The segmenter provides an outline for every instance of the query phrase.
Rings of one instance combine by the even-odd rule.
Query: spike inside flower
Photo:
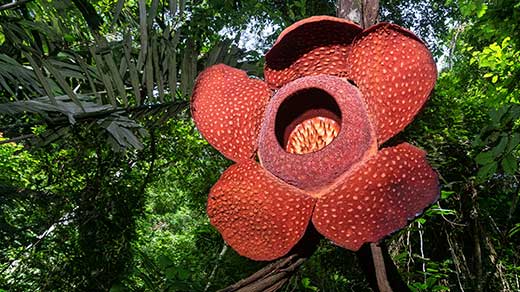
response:
[[[308,88],[296,92],[283,101],[276,116],[275,129],[278,142],[287,152],[295,154],[305,154],[319,151],[331,143],[338,135],[341,129],[341,112],[338,105],[332,96],[322,89],[316,88]]]
[[[340,130],[340,125],[335,120],[325,117],[318,116],[316,117],[305,120],[296,126],[289,135],[285,148],[287,152],[297,154],[305,154],[318,151],[330,144],[337,136]]]

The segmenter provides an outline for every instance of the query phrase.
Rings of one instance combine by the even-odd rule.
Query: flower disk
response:
[[[283,87],[277,92],[268,105],[260,133],[258,153],[262,165],[270,172],[285,182],[306,191],[311,192],[313,196],[318,197],[323,189],[329,185],[358,162],[376,153],[376,139],[370,124],[369,119],[358,90],[348,82],[338,77],[325,75],[318,75],[299,78]],[[292,138],[294,132],[306,127],[306,121],[321,118],[334,121],[339,132],[336,137],[332,137],[330,142],[317,151],[311,151],[296,153],[289,150],[294,146]],[[302,134],[302,142],[296,146],[313,145],[319,137]]]

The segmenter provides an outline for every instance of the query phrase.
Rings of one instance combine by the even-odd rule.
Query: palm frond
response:
[[[187,103],[181,101],[189,98],[198,70],[217,63],[226,63],[237,66],[244,53],[229,40],[214,41],[204,44],[181,33],[189,25],[186,0],[148,1],[140,0],[133,4],[128,1],[120,0],[114,3],[114,18],[110,26],[116,31],[118,19],[128,25],[112,37],[101,34],[98,24],[86,21],[82,27],[89,27],[91,35],[81,32],[77,37],[88,36],[83,43],[76,42],[76,47],[71,47],[64,41],[67,28],[63,26],[59,15],[55,15],[57,22],[31,21],[13,11],[8,22],[0,24],[9,46],[18,50],[15,55],[0,54],[0,103],[0,113],[12,115],[33,113],[40,115],[39,122],[46,124],[48,132],[41,136],[44,140],[53,141],[70,134],[69,129],[78,123],[88,123],[100,128],[114,149],[140,149],[142,145],[141,138],[146,136],[143,129],[159,125],[176,116],[187,107]],[[76,6],[83,17],[95,13],[90,6],[83,6],[78,0],[68,3],[70,9]],[[139,18],[130,13],[129,4],[139,11]],[[54,14],[53,5],[59,4],[45,3],[50,15]],[[71,33],[79,34],[75,28]],[[17,134],[29,134],[25,131]]]

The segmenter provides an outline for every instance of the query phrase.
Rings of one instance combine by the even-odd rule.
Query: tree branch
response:
[[[227,243],[224,243],[224,244],[221,251],[218,256],[215,265],[210,274],[205,288],[204,291],[205,292],[211,287],[212,281],[216,273],[218,267],[222,258],[228,249],[228,247]]]
[[[266,266],[249,277],[243,279],[236,283],[218,291],[219,292],[246,292],[275,291],[283,286],[293,273],[295,271],[304,263],[306,259],[305,257],[301,257],[297,254],[291,254],[272,263]]]
[[[79,122],[95,120],[107,117],[115,113],[125,113],[131,115],[137,119],[143,116],[148,112],[152,112],[163,109],[172,113],[178,113],[187,108],[188,106],[188,102],[182,101],[175,101],[166,103],[147,105],[142,105],[129,108],[116,108],[108,110],[103,110],[92,112],[74,114],[73,116],[76,121]],[[61,116],[52,120],[52,122],[46,124],[53,124],[49,127],[70,126],[69,117]],[[0,141],[0,145],[12,142],[34,138],[34,134],[30,133]],[[30,123],[21,125],[0,128],[0,131],[5,133],[11,130],[21,128],[28,128],[41,123]]]
[[[218,291],[219,292],[274,292],[281,288],[307,259],[314,253],[322,236],[310,225],[304,236],[296,246],[291,251],[288,255],[269,264],[252,275],[243,279],[236,283]]]
[[[25,4],[34,0],[20,0],[18,1],[14,1],[10,3],[5,4],[0,6],[0,11],[11,9]]]

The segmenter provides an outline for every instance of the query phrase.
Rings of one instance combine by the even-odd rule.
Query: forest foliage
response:
[[[230,163],[203,140],[191,121],[188,105],[196,73],[213,64],[225,63],[257,76],[262,74],[263,56],[283,28],[300,19],[319,14],[335,15],[335,1],[315,0],[281,1],[193,1],[125,0],[79,1],[20,0],[0,5],[0,134],[0,226],[0,291],[214,291],[234,283],[266,265],[239,256],[224,243],[219,233],[210,225],[205,210],[207,192]],[[440,75],[427,107],[396,140],[406,140],[424,149],[441,179],[441,199],[418,219],[386,240],[393,258],[412,291],[520,291],[520,86],[520,0],[385,0],[381,2],[381,19],[408,27],[424,39],[434,53]],[[322,240],[317,251],[293,277],[283,291],[370,291],[353,253]]]

